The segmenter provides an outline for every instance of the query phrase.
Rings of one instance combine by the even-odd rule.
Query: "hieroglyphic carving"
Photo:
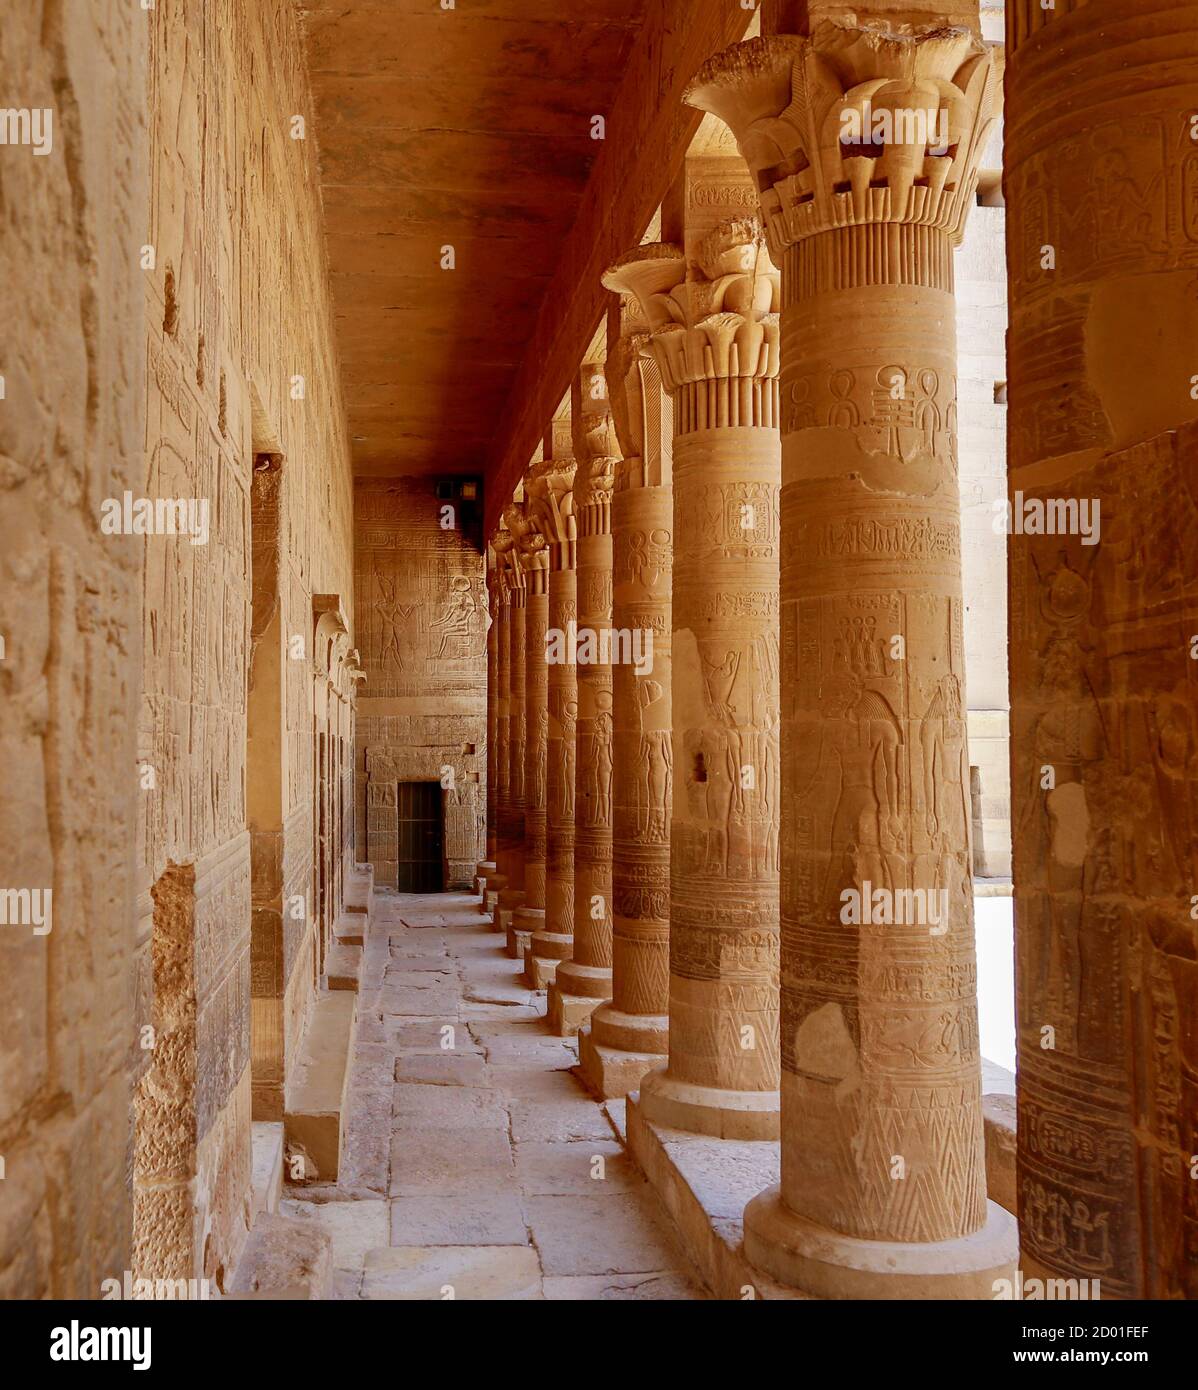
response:
[[[359,480],[356,490],[356,594],[362,613],[358,628],[370,699],[476,692],[485,666],[487,610],[484,563],[457,530],[440,527],[437,500],[429,487],[412,478],[386,481]]]
[[[1198,431],[1193,425],[1108,456],[1070,479],[1065,494],[1100,499],[1103,541],[1091,549],[1074,537],[1019,537],[1012,556],[1012,583],[1023,586],[1010,650],[1015,701],[1013,809],[1020,919],[1017,954],[1020,1079],[1019,1177],[1025,1254],[1050,1272],[1098,1279],[1109,1296],[1193,1297],[1198,1289],[1190,1274],[1198,1244],[1198,1212],[1188,1176],[1189,1156],[1198,1150],[1198,1089],[1189,1083],[1198,994],[1198,938],[1189,909],[1198,821],[1198,731],[1186,634],[1175,626],[1198,581],[1198,498],[1186,480],[1198,455]]]

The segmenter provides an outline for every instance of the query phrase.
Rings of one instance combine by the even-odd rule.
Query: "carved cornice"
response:
[[[979,162],[991,127],[995,78],[991,53],[968,30],[942,28],[911,35],[860,29],[826,19],[807,37],[783,35],[752,39],[717,54],[702,67],[684,95],[687,103],[716,115],[732,128],[741,152],[757,180],[770,247],[779,259],[786,248],[829,229],[879,223],[937,227],[958,245],[975,192]],[[842,144],[842,135],[857,128],[861,137]]]

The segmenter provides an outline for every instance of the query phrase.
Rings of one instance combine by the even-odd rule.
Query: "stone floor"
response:
[[[348,1124],[338,1185],[289,1189],[280,1211],[321,1223],[332,1235],[337,1297],[348,1299],[692,1299],[706,1297],[652,1191],[623,1149],[621,1103],[596,1104],[573,1075],[577,1042],[548,1035],[544,1024],[545,998],[517,984],[518,969],[470,894],[409,895],[379,890],[361,967],[357,1043],[351,1071]]]

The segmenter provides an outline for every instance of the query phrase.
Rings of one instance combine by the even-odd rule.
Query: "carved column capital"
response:
[[[638,248],[606,272],[604,285],[634,293],[650,329],[649,346],[660,369],[663,386],[672,396],[682,384],[733,378],[763,380],[777,378],[779,363],[778,341],[780,276],[769,254],[760,222],[754,217],[733,217],[721,222],[701,241],[696,258],[689,263],[679,247],[660,244]]]
[[[980,159],[989,133],[996,82],[991,52],[966,29],[942,28],[907,34],[861,29],[826,19],[809,36],[783,35],[751,39],[714,56],[701,68],[685,93],[685,102],[715,115],[729,126],[757,181],[770,247],[778,258],[787,247],[829,229],[875,223],[908,224],[937,228],[959,245],[974,196]]]
[[[553,568],[573,568],[577,531],[573,491],[577,465],[573,458],[563,457],[543,460],[533,466],[526,478],[525,487],[527,503],[539,531],[547,539]]]
[[[506,510],[505,522],[495,533],[491,543],[495,554],[497,579],[500,602],[506,604],[511,602],[514,589],[520,587],[518,555],[516,548],[516,538],[506,523]]]
[[[649,325],[637,296],[629,290],[619,288],[620,273],[615,267],[603,276],[604,285],[619,294],[618,335],[609,336],[605,373],[620,456],[616,459],[614,489],[616,493],[630,488],[669,485],[671,468],[670,447],[672,425],[669,408],[664,399],[661,375],[651,350]]]
[[[574,508],[580,535],[610,534],[610,504],[619,447],[604,368],[596,363],[586,363],[582,368],[572,393],[572,439],[576,465],[574,488]]]

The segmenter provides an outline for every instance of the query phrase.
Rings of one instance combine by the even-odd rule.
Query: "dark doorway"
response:
[[[398,835],[397,887],[399,891],[420,893],[439,892],[443,888],[442,791],[439,782],[402,782],[398,784],[397,807]]]

